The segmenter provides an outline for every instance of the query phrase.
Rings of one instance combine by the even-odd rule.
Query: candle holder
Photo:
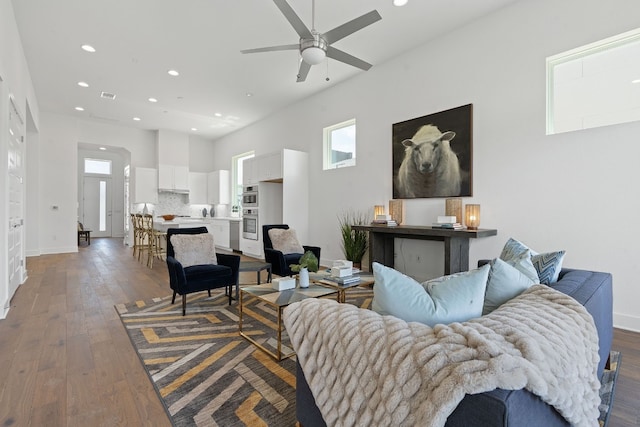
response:
[[[462,198],[446,198],[445,201],[445,216],[456,216],[456,222],[462,224],[463,220],[462,213]]]
[[[465,207],[465,222],[467,229],[472,230],[477,230],[480,224],[480,204],[467,204]]]
[[[389,213],[392,219],[399,225],[404,224],[404,201],[400,199],[396,200],[397,199],[393,199],[389,201]]]
[[[377,219],[377,216],[380,215],[384,215],[385,213],[385,209],[384,205],[375,205],[374,208],[374,219]]]

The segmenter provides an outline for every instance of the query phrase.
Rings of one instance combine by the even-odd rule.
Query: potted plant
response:
[[[365,212],[355,212],[349,211],[341,214],[338,218],[342,240],[342,248],[345,258],[353,263],[355,268],[360,268],[362,260],[368,248],[368,232],[366,231],[353,229],[352,225],[366,225],[370,223],[370,218]]]
[[[306,251],[301,257],[298,264],[291,264],[290,267],[292,272],[299,273],[299,283],[301,288],[309,287],[309,271],[313,272],[317,272],[319,267],[319,263],[317,258],[312,251]]]

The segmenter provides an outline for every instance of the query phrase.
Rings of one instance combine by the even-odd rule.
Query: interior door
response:
[[[8,252],[8,267],[9,299],[12,297],[18,287],[24,281],[24,251],[23,247],[24,235],[24,207],[23,203],[24,183],[23,179],[24,171],[24,137],[23,132],[24,124],[11,99],[9,111],[8,165],[9,209]]]
[[[82,222],[85,228],[92,230],[92,237],[111,237],[112,233],[112,218],[111,195],[111,178],[103,177],[91,177],[85,176],[83,182],[83,215]]]

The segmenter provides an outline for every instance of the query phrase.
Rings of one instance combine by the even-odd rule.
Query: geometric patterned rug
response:
[[[151,300],[116,305],[116,309],[145,368],[175,427],[190,426],[295,426],[295,356],[278,362],[238,335],[238,313],[236,303],[230,306],[223,290],[213,290],[210,298],[205,291],[187,296],[187,316],[182,316],[180,298],[172,305],[170,296]],[[267,348],[275,350],[276,310],[271,306],[250,298],[245,304],[243,331]],[[620,353],[612,352],[611,370],[602,374],[600,426],[606,426],[611,409],[620,362]],[[369,288],[355,288],[346,292],[348,302],[363,308],[370,308],[373,291]],[[286,330],[283,334],[283,354],[290,352]]]
[[[238,304],[228,305],[228,299],[222,290],[212,290],[211,298],[204,292],[188,295],[186,316],[182,316],[180,298],[172,305],[170,296],[151,300],[115,305],[134,346],[172,421],[175,426],[295,426],[295,357],[277,362],[238,334]],[[248,299],[245,304],[243,331],[266,347],[275,350],[276,342],[275,338],[276,312],[272,306]],[[369,308],[373,291],[365,288],[355,288],[346,292],[348,302]],[[283,332],[283,343],[288,344],[288,337]],[[283,353],[288,353],[291,348],[283,348]]]

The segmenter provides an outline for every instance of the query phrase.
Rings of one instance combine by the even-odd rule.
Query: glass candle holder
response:
[[[378,215],[384,215],[385,213],[384,205],[375,205],[374,208],[374,219],[376,219]]]
[[[455,216],[458,223],[462,224],[463,220],[462,215],[462,198],[446,198],[445,201],[445,216]]]
[[[477,230],[480,224],[480,204],[467,204],[465,207],[465,224],[468,229],[473,230]]]

